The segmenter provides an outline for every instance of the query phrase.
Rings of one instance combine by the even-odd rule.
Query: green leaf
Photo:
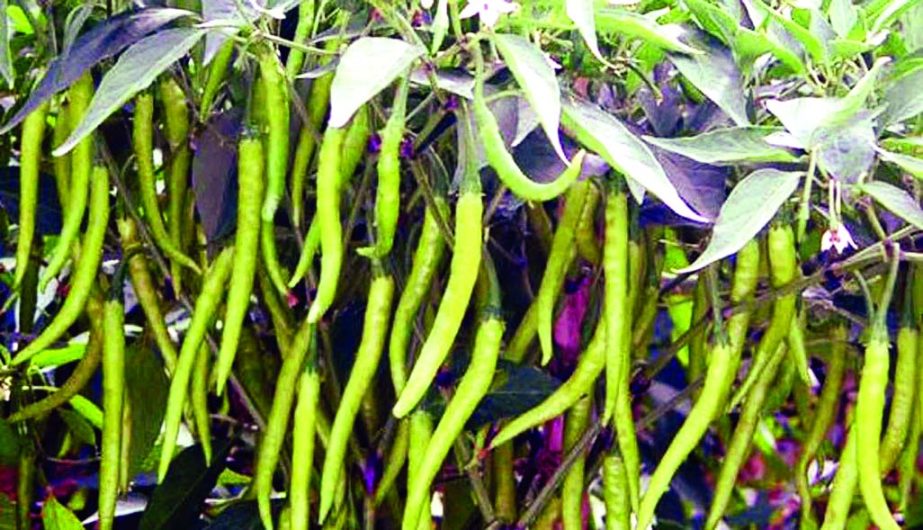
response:
[[[797,142],[799,147],[810,150],[827,140],[832,131],[864,121],[859,112],[865,110],[865,103],[874,88],[875,82],[883,67],[890,59],[885,58],[878,60],[864,77],[860,79],[848,94],[842,98],[822,97],[805,97],[786,100],[770,100],[765,103],[766,107],[782,124]]]
[[[0,74],[6,81],[8,86],[12,88],[14,83],[14,74],[12,57],[9,45],[10,38],[7,11],[7,0],[0,0]]]
[[[53,495],[50,495],[44,500],[42,512],[42,520],[45,530],[85,530],[79,519],[68,509],[57,501]]]
[[[159,435],[166,405],[169,385],[161,360],[152,349],[140,345],[127,348],[126,352],[125,375],[126,380],[127,398],[130,404],[132,417],[131,441],[129,463],[129,477],[142,470],[144,463]]]
[[[570,130],[578,142],[600,155],[610,166],[642,186],[666,204],[669,208],[682,217],[701,222],[708,222],[705,218],[693,211],[680,196],[676,188],[666,175],[664,169],[646,144],[635,136],[620,122],[613,116],[593,105],[573,98],[566,98],[562,118],[563,125]]]
[[[224,469],[221,473],[217,480],[217,484],[223,486],[246,486],[252,482],[252,477],[237,472],[231,469]]]
[[[803,46],[805,50],[815,62],[820,63],[826,62],[827,55],[825,46],[823,41],[806,28],[787,17],[772,9],[760,0],[752,0],[754,6],[761,10],[763,14],[767,15],[782,27]]]
[[[829,42],[830,52],[834,60],[848,59],[852,59],[861,54],[872,50],[874,46],[865,42],[849,39],[834,39]]]
[[[87,445],[96,446],[96,437],[94,429],[85,418],[78,413],[72,410],[61,408],[56,410],[71,433],[74,439]]]
[[[860,186],[861,191],[867,194],[889,211],[898,217],[918,228],[923,230],[923,212],[915,200],[907,191],[881,181],[866,182]]]
[[[907,10],[918,4],[919,0],[890,0],[887,4],[874,18],[870,30],[873,33],[877,33],[889,25]]]
[[[77,394],[68,401],[71,407],[92,425],[96,428],[101,430],[103,425],[103,413],[99,406],[89,399],[79,394]]]
[[[732,46],[736,54],[743,59],[754,59],[763,55],[769,53],[796,74],[803,74],[807,72],[807,68],[799,54],[791,50],[766,34],[742,27],[736,32]]]
[[[560,89],[552,67],[548,64],[542,51],[529,41],[519,36],[507,34],[495,34],[493,41],[523,91],[526,98],[539,121],[556,153],[562,161],[568,161],[560,144],[559,133],[561,106]]]
[[[740,71],[729,49],[714,43],[709,43],[704,54],[688,55],[670,53],[668,58],[690,82],[717,105],[739,126],[750,125],[747,110],[746,93]]]
[[[691,265],[676,272],[684,273],[695,271],[737,252],[769,223],[783,203],[795,192],[801,176],[802,172],[785,172],[768,168],[754,171],[738,183],[733,189],[722,206],[714,226],[711,238],[705,250]]]
[[[715,165],[727,165],[744,162],[795,162],[798,158],[785,149],[770,144],[764,139],[771,134],[781,132],[781,128],[752,126],[754,127],[737,127],[716,130],[690,137],[672,138],[642,137],[648,142],[662,149],[673,152],[703,163]]]
[[[918,3],[904,12],[900,17],[900,34],[908,53],[913,53],[923,48],[923,3]]]
[[[602,56],[598,46],[593,0],[565,0],[565,7],[567,16],[573,21],[588,48],[598,59],[602,60]]]
[[[60,156],[70,151],[78,142],[91,133],[108,117],[128,101],[138,92],[146,88],[163,72],[171,65],[186,54],[207,32],[197,28],[177,28],[162,31],[138,41],[122,54],[117,62],[104,76],[82,121],[63,144],[54,150],[54,156]]]
[[[827,10],[833,30],[840,38],[847,38],[858,20],[857,8],[853,5],[851,0],[831,0]]]
[[[742,29],[739,25],[738,20],[734,18],[731,14],[706,0],[685,0],[685,3],[702,28],[708,33],[722,41],[726,45],[731,45],[738,30]]]
[[[613,8],[602,8],[596,14],[596,23],[599,31],[607,34],[615,33],[641,39],[653,45],[666,51],[693,55],[702,53],[701,51],[681,41],[679,37],[686,33],[681,26],[673,24],[660,24],[652,18],[621,9]]]
[[[363,37],[351,43],[340,59],[331,87],[329,127],[343,127],[358,109],[390,84],[399,76],[406,72],[412,63],[426,51],[423,47],[409,44],[397,39],[374,37]]]
[[[17,530],[17,515],[16,504],[6,493],[0,493],[0,530]]]
[[[876,60],[872,67],[841,100],[840,107],[832,118],[833,123],[849,120],[865,107],[866,102],[876,87],[878,78],[884,66],[891,62],[890,57],[883,57]]]
[[[879,150],[878,153],[880,158],[885,161],[895,165],[919,179],[923,179],[923,159],[915,157],[883,150]]]
[[[231,440],[226,438],[216,440],[211,466],[206,466],[201,446],[195,445],[184,449],[172,462],[163,483],[155,489],[150,502],[142,515],[139,525],[139,530],[164,530],[180,528],[191,528],[198,518],[202,503],[211,491],[225,466],[227,457],[231,448]]]
[[[884,90],[882,100],[885,105],[885,110],[882,116],[882,122],[886,124],[895,124],[913,117],[923,112],[923,90],[919,89],[923,86],[923,61],[919,61],[916,65],[888,84]]]
[[[20,451],[20,439],[15,429],[5,420],[0,417],[0,465],[5,466],[15,466],[18,462]]]
[[[80,360],[84,355],[86,351],[86,343],[72,343],[60,348],[50,348],[42,351],[32,359],[32,366],[40,369],[59,366]]]
[[[880,145],[889,151],[918,156],[923,156],[923,136],[913,136],[911,137],[893,137],[884,139],[880,141]]]
[[[433,21],[431,26],[433,34],[431,49],[431,54],[436,54],[440,49],[443,41],[449,29],[448,0],[437,0],[437,4]]]

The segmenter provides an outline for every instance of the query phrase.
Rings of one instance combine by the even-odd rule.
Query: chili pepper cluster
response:
[[[102,97],[89,69],[29,111],[18,127],[19,211],[10,306],[35,314],[34,294],[66,281],[68,293],[33,333],[31,316],[4,364],[17,386],[4,421],[27,432],[90,388],[97,372],[101,374],[97,515],[101,530],[115,528],[118,499],[133,490],[132,424],[142,421],[125,386],[131,348],[152,343],[169,378],[155,471],[161,485],[173,474],[185,429],[211,462],[218,416],[240,407],[257,430],[248,482],[238,497],[254,501],[263,528],[371,528],[379,519],[408,530],[434,527],[433,497],[445,499],[455,477],[465,476],[484,528],[590,528],[587,500],[601,496],[606,529],[652,528],[687,464],[717,446],[721,456],[707,471],[712,495],[694,510],[706,530],[732,523],[741,480],[769,419],[787,407],[800,445],[787,476],[802,528],[840,529],[859,512],[880,529],[899,529],[920,478],[916,463],[923,424],[923,371],[918,328],[923,310],[923,269],[899,246],[921,221],[898,213],[911,227],[885,233],[873,208],[866,210],[880,241],[829,268],[837,273],[873,263],[851,283],[869,309],[851,324],[837,312],[817,323],[804,295],[809,220],[822,218],[855,245],[842,219],[844,180],[826,174],[828,203],[815,214],[810,203],[820,146],[801,148],[810,159],[807,172],[760,168],[735,185],[761,178],[788,192],[761,224],[739,220],[746,238],[721,232],[731,198],[716,216],[710,254],[699,225],[676,228],[643,221],[643,187],[687,222],[709,221],[682,197],[664,172],[633,173],[638,151],[658,160],[635,134],[595,103],[568,93],[555,102],[570,143],[549,139],[563,167],[552,179],[535,180],[514,155],[495,105],[523,82],[516,47],[530,40],[491,29],[501,15],[517,16],[517,5],[493,0],[457,13],[457,1],[443,0],[436,5],[432,54],[396,9],[376,1],[367,26],[357,33],[347,10],[301,1],[292,42],[274,34],[269,22],[218,43],[211,58],[166,70],[126,98],[128,149],[114,154],[103,128],[75,137]],[[191,189],[196,138],[233,110],[240,116],[240,133],[223,138],[235,152],[236,212],[232,235],[211,238],[204,232],[198,196]],[[413,55],[374,91],[347,111],[334,107],[348,52],[358,42],[377,29],[382,16]],[[668,363],[682,368],[691,405],[656,455],[647,450],[651,424],[672,407],[638,419],[650,382]],[[475,426],[473,421],[507,377],[507,365],[532,366],[566,376],[532,405]],[[513,260],[493,236],[495,213],[504,208],[527,219],[530,247],[525,311],[511,307],[515,287],[500,279]],[[88,331],[85,350],[67,379],[43,397],[29,388],[43,376],[35,361],[79,332]],[[569,279],[579,276],[586,286],[576,360],[564,360],[555,327],[564,321]],[[38,229],[40,176],[50,166],[63,215],[59,233],[43,242]],[[435,71],[449,27],[457,34],[449,51],[467,84],[449,97],[420,81]],[[688,323],[664,344],[653,344],[665,300],[676,294],[689,304]],[[876,61],[837,103],[839,111],[861,108],[886,61]],[[556,445],[556,473],[527,480],[516,464]],[[797,164],[802,159],[766,140],[770,133],[748,125],[739,134],[767,134],[749,143],[769,152],[759,162]],[[347,320],[359,339],[347,355],[339,352],[330,331]],[[621,154],[594,127],[617,131],[644,148]],[[919,199],[860,184],[856,186],[887,206]],[[804,194],[795,224],[787,201],[805,173]],[[887,316],[902,304],[893,357]],[[628,76],[601,56],[595,37],[582,45],[608,69]],[[507,60],[516,84],[494,76],[498,58]],[[656,41],[673,54],[696,55],[666,37]],[[482,25],[463,34],[460,19],[479,13]],[[838,463],[831,477],[817,472],[833,453]],[[249,443],[245,428],[228,426],[239,446]],[[622,22],[643,33],[649,25],[626,15]],[[842,425],[842,448],[827,442]],[[73,146],[51,158],[45,146]],[[680,263],[664,264],[672,245]],[[142,319],[125,306],[136,299]],[[141,335],[125,332],[138,320]],[[653,138],[665,150],[672,139]],[[845,396],[856,387],[854,407]]]

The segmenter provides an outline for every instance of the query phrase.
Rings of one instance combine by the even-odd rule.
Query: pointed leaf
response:
[[[707,43],[706,53],[693,55],[676,54],[672,53],[668,55],[671,61],[690,82],[724,111],[738,126],[745,126],[750,124],[747,114],[747,105],[741,73],[729,49],[715,42]]]
[[[223,26],[220,30],[212,31],[206,36],[203,58],[204,64],[208,64],[226,40],[239,32],[240,28],[259,18],[259,13],[253,5],[262,6],[264,2],[257,2],[233,0],[209,0],[202,3],[202,9],[203,25],[213,24],[217,26]]]
[[[4,419],[0,418],[0,466],[15,466],[19,460],[20,450],[20,438],[15,429]]]
[[[374,37],[363,37],[351,43],[340,59],[331,87],[329,127],[342,127],[350,120],[355,111],[395,80],[398,76],[407,71],[411,64],[426,51],[423,47],[409,44],[397,39]]]
[[[822,63],[826,61],[827,57],[826,48],[823,41],[806,28],[768,6],[760,0],[753,0],[754,6],[780,25],[793,37],[799,42],[815,62]]]
[[[148,34],[181,17],[193,15],[190,11],[175,9],[151,8],[128,14],[116,16],[89,31],[76,40],[66,55],[59,56],[50,63],[47,72],[24,105],[17,112],[15,116],[0,129],[1,135],[14,127],[36,108],[56,93],[67,88],[87,70],[104,59],[111,57]]]
[[[770,100],[765,103],[767,110],[777,118],[785,128],[797,141],[798,146],[807,150],[812,149],[814,142],[813,137],[815,132],[825,124],[829,122],[831,116],[838,110],[840,103],[838,99],[827,97],[805,97],[786,100]]]
[[[730,45],[735,35],[740,27],[737,20],[733,15],[706,0],[685,0],[685,3],[692,14],[706,32],[722,41],[726,45]]]
[[[555,151],[561,159],[567,161],[560,143],[558,132],[561,112],[560,99],[560,89],[552,67],[548,63],[541,49],[522,37],[508,34],[495,34],[494,42],[523,91],[528,102],[535,113]]]
[[[438,69],[433,73],[438,88],[469,100],[473,99],[474,78],[468,73],[462,70]],[[427,73],[426,66],[413,69],[410,75],[411,81],[418,85],[429,87],[430,81]]]
[[[688,219],[703,222],[709,221],[692,210],[680,196],[676,189],[649,148],[614,117],[591,104],[571,98],[566,98],[562,118],[564,126],[570,130],[579,142],[605,159],[608,164],[655,195],[677,214]]]
[[[9,46],[10,35],[9,30],[8,17],[6,13],[7,9],[7,0],[0,0],[0,74],[7,83],[8,87],[13,87],[14,79],[14,73],[11,52]]]
[[[755,127],[738,127],[715,130],[695,136],[676,138],[660,138],[648,136],[642,137],[648,142],[662,149],[673,152],[706,164],[727,165],[744,162],[793,162],[798,159],[787,150],[767,143],[764,139],[771,134],[781,132],[782,128]]]
[[[84,530],[84,527],[78,518],[66,507],[59,503],[53,495],[49,495],[44,501],[41,517],[45,530]]]
[[[186,448],[174,459],[164,480],[154,491],[150,502],[142,515],[138,528],[142,530],[164,530],[178,528],[192,528],[199,516],[201,505],[213,488],[221,471],[225,468],[226,460],[232,445],[228,438],[219,438],[214,443],[214,452],[211,465],[206,465],[201,446],[196,445]]]
[[[437,0],[437,4],[431,27],[433,34],[431,49],[431,54],[436,54],[440,49],[449,28],[448,4],[448,0]]]
[[[918,0],[891,0],[886,6],[876,17],[870,28],[871,33],[877,33],[889,25],[905,11],[917,4]]]
[[[868,121],[867,112],[863,113],[868,98],[883,67],[890,62],[890,58],[883,58],[876,61],[868,73],[860,79],[847,95],[841,98],[823,97],[806,97],[787,100],[770,100],[766,102],[766,107],[798,141],[802,148],[810,150],[830,136],[831,130],[854,125],[862,121]]]
[[[69,13],[65,22],[65,29],[62,41],[61,55],[67,55],[73,45],[76,41],[87,20],[92,14],[95,6],[91,4],[84,4],[74,9]]]
[[[881,159],[892,164],[896,165],[916,178],[923,179],[923,159],[902,154],[879,150],[878,152]]]
[[[685,35],[685,31],[681,26],[673,24],[661,24],[652,18],[625,10],[614,8],[603,8],[597,12],[596,23],[601,33],[615,33],[637,38],[666,51],[684,54],[701,54],[700,50],[682,41],[679,37]]]
[[[149,348],[141,344],[130,346],[126,351],[125,374],[126,391],[134,419],[143,417],[144,421],[131,421],[131,441],[129,457],[129,476],[133,476],[142,470],[142,465],[150,453],[159,435],[166,406],[169,383],[160,358]]]
[[[17,511],[17,504],[9,496],[14,494],[13,491],[8,490],[0,492],[0,530],[18,530]]]
[[[509,364],[501,374],[505,376],[505,380],[498,384],[487,393],[481,401],[468,421],[466,426],[471,430],[498,420],[520,414],[540,403],[547,397],[559,386],[560,382],[550,376],[545,372],[535,367],[514,365]]]
[[[773,36],[746,28],[740,27],[734,37],[732,47],[735,53],[744,60],[752,60],[767,53],[772,55],[796,74],[804,74],[807,70],[800,54],[779,43],[777,39]]]
[[[840,124],[823,127],[817,130],[812,137],[813,143],[812,147],[817,154],[818,167],[824,172],[843,182],[856,183],[862,175],[869,170],[874,161],[876,148],[875,139],[874,124],[865,112],[858,115],[853,119]]]
[[[596,29],[593,0],[566,0],[565,4],[566,14],[574,23],[587,46],[594,55],[601,60],[602,56],[598,47],[598,41],[596,33]]]
[[[70,151],[79,141],[92,132],[109,116],[128,101],[138,92],[148,87],[165,70],[184,55],[206,34],[206,30],[191,28],[177,28],[159,32],[140,41],[125,52],[103,78],[82,121],[63,144],[54,150],[54,156],[60,156]]]
[[[69,399],[70,406],[91,424],[98,429],[102,429],[103,425],[103,413],[100,407],[95,403],[83,395],[78,394]]]
[[[867,194],[889,211],[919,229],[923,229],[923,212],[916,201],[907,191],[881,181],[866,182],[860,186],[860,190]]]
[[[263,526],[260,517],[256,501],[245,501],[241,502],[235,502],[222,511],[204,530],[262,530]],[[273,511],[280,507],[280,502],[273,502]]]
[[[889,84],[884,90],[883,99],[886,106],[882,119],[884,124],[894,124],[911,118],[923,112],[923,93],[920,89],[923,84],[923,60],[917,65]]]
[[[831,24],[836,34],[842,38],[847,38],[858,20],[857,8],[853,4],[851,0],[831,0],[827,9]]]
[[[689,266],[676,272],[685,273],[695,271],[737,252],[767,225],[781,206],[797,188],[802,172],[785,172],[773,169],[761,169],[751,173],[735,186],[722,206],[714,226],[711,238],[708,245],[701,255]]]
[[[242,109],[233,107],[212,117],[195,140],[196,148],[192,165],[192,183],[196,198],[195,204],[208,244],[212,246],[224,237],[233,233],[237,209],[236,173],[237,169],[237,141],[242,125]]]
[[[68,428],[68,430],[75,441],[94,447],[96,444],[96,437],[94,429],[86,419],[78,413],[72,410],[61,408],[56,411]]]

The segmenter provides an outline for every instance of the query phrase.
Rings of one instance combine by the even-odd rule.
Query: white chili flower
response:
[[[427,10],[431,8],[433,4],[433,0],[421,0],[421,6],[423,9],[427,9]]]
[[[850,233],[844,224],[840,223],[835,226],[832,226],[823,234],[821,244],[821,250],[826,251],[832,248],[836,249],[837,253],[842,254],[848,247],[857,248],[857,246],[853,240]]]
[[[470,0],[465,7],[459,14],[460,18],[467,18],[478,15],[482,24],[488,27],[493,27],[496,23],[501,15],[514,12],[520,8],[518,3],[507,0]]]

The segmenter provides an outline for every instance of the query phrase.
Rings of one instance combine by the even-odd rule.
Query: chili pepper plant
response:
[[[923,208],[923,4],[914,0],[222,0],[130,1],[0,0],[0,527],[21,529],[419,529],[923,528],[923,339]]]

